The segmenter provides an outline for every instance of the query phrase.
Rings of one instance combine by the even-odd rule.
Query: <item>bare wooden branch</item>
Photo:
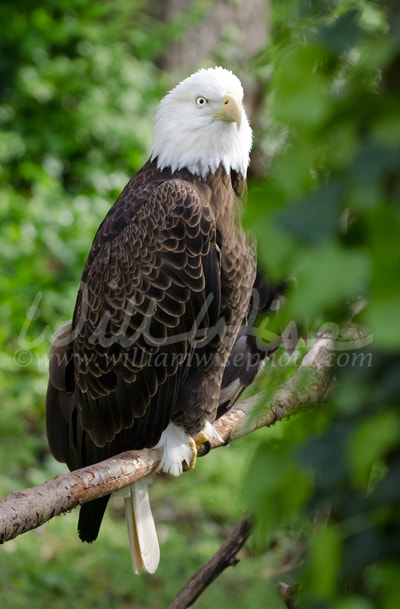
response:
[[[295,585],[290,585],[283,582],[279,582],[277,587],[277,591],[288,609],[295,609],[297,603],[298,587]]]
[[[36,528],[56,515],[69,511],[77,506],[125,487],[139,480],[157,469],[160,461],[160,452],[153,449],[144,449],[139,451],[127,451],[91,466],[85,467],[55,478],[38,486],[9,494],[0,504],[0,543],[12,539],[29,530]]]
[[[236,556],[238,552],[244,544],[249,536],[251,531],[251,524],[249,514],[244,514],[234,529],[214,556],[193,576],[168,607],[168,609],[188,609],[192,604],[202,593],[227,567],[236,565],[239,561]]]
[[[12,493],[0,502],[0,544],[27,531],[38,527],[56,515],[68,511],[77,506],[125,487],[157,470],[160,462],[160,453],[154,449],[146,449],[138,451],[128,451],[91,466],[82,468],[58,477],[39,486]],[[331,362],[332,338],[328,335],[319,339],[306,355],[297,370],[287,382],[281,386],[271,399],[259,407],[265,397],[262,393],[239,403],[213,424],[218,433],[210,439],[211,449],[231,442],[264,426],[269,426],[308,405],[323,402],[328,392],[330,383],[328,370]],[[200,456],[206,452],[201,446],[198,452]]]

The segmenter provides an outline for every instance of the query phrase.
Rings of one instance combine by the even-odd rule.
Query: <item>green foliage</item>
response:
[[[400,420],[395,410],[388,410],[372,415],[364,421],[355,429],[353,437],[349,446],[349,461],[352,468],[355,482],[364,487],[368,484],[373,466],[378,463],[398,444],[400,433]]]
[[[360,3],[359,11],[352,9],[343,13],[335,20],[319,24],[314,18],[308,32],[302,23],[277,35],[273,76],[269,84],[271,115],[276,122],[283,123],[289,128],[284,151],[273,164],[266,192],[279,201],[278,208],[264,214],[264,222],[253,222],[251,206],[247,214],[250,226],[254,226],[260,238],[260,256],[274,276],[281,276],[288,268],[298,277],[299,291],[291,302],[291,316],[303,316],[306,311],[313,320],[318,310],[326,311],[361,293],[370,295],[370,305],[363,316],[374,335],[376,346],[394,348],[399,346],[395,312],[399,302],[398,249],[394,248],[399,221],[398,208],[393,204],[398,198],[396,175],[399,162],[398,141],[398,117],[395,94],[378,95],[379,70],[383,70],[395,58],[396,50],[393,37],[380,35],[384,14],[377,5]],[[266,208],[267,197],[262,203],[262,189],[255,203]],[[379,46],[381,54],[371,59],[371,48]],[[261,239],[268,222],[268,237],[275,234],[271,239]],[[384,184],[392,180],[392,185],[383,192]]]
[[[336,525],[328,524],[313,533],[309,545],[307,566],[303,577],[304,585],[312,589],[314,594],[321,599],[328,599],[335,595],[337,590],[338,582],[337,574],[343,559],[342,554],[341,534]]]
[[[269,125],[273,133],[280,133],[279,150],[266,180],[257,182],[250,194],[245,222],[258,234],[260,260],[275,278],[292,272],[297,282],[288,298],[280,323],[299,319],[308,329],[309,339],[313,331],[345,322],[351,316],[366,327],[365,339],[358,342],[337,335],[334,358],[337,388],[321,416],[314,412],[284,424],[284,433],[272,443],[263,436],[246,478],[247,495],[262,528],[270,540],[285,531],[289,539],[300,531],[308,548],[303,565],[293,571],[291,578],[299,584],[299,607],[324,608],[392,606],[400,591],[394,573],[400,569],[398,485],[400,450],[399,380],[398,375],[400,340],[399,321],[400,300],[398,235],[400,215],[399,130],[400,85],[399,81],[400,47],[397,32],[400,25],[400,11],[392,4],[392,14],[383,2],[303,2],[298,8],[288,1],[280,4],[268,60],[273,62],[266,71],[266,55],[261,55],[257,69],[268,74]],[[318,426],[311,419],[322,417]]]

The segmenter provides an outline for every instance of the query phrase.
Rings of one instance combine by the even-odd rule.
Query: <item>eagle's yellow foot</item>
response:
[[[189,462],[185,461],[183,463],[183,468],[185,471],[189,471],[193,469],[194,469],[196,463],[197,455],[197,446],[198,446],[194,439],[190,436],[188,438],[188,442],[191,452],[191,458]]]
[[[195,442],[197,447],[197,451],[201,450],[201,454],[204,455],[208,454],[212,447],[217,446],[223,445],[224,441],[211,423],[207,421],[204,426],[203,429],[194,436]]]
[[[210,437],[208,433],[204,429],[197,434],[195,440],[197,448],[198,451],[201,447],[203,450],[203,454],[208,454],[208,453],[211,449]]]
[[[205,431],[203,430],[196,434],[196,438],[195,443],[197,447],[198,448],[199,448],[204,445],[204,444],[209,443],[209,437]]]

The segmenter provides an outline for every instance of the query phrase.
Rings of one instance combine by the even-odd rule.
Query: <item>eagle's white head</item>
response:
[[[246,176],[252,142],[252,132],[242,104],[243,98],[243,89],[239,79],[232,72],[220,67],[202,69],[181,82],[161,100],[156,116],[151,149],[151,160],[157,159],[158,168],[170,167],[173,172],[186,167],[191,173],[205,177],[209,171],[214,173],[221,163],[227,172],[234,170]]]

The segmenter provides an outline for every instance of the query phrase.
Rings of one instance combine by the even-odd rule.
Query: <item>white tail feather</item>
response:
[[[160,555],[158,540],[154,521],[149,501],[148,486],[152,481],[149,479],[142,479],[129,487],[129,495],[124,497],[125,507],[125,513],[127,522],[131,556],[132,562],[132,567],[135,574],[139,574],[143,571],[154,573],[158,567]]]

